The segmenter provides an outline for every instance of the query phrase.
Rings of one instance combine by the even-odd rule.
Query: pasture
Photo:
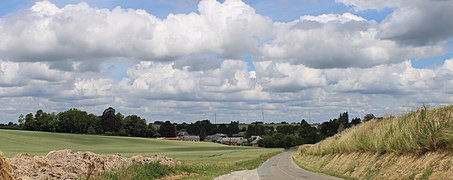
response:
[[[202,179],[209,178],[235,170],[255,168],[265,160],[269,155],[282,151],[282,149],[258,148],[239,146],[229,146],[215,143],[205,142],[195,142],[177,141],[161,140],[149,138],[122,137],[112,136],[87,135],[55,133],[28,131],[12,130],[0,130],[1,143],[0,144],[0,149],[6,156],[11,157],[19,153],[27,153],[35,155],[44,155],[53,150],[70,149],[74,151],[91,151],[98,154],[119,154],[123,156],[128,156],[138,155],[149,156],[157,154],[172,157],[183,162],[188,165],[202,165],[199,172]],[[206,170],[211,172],[204,172]]]

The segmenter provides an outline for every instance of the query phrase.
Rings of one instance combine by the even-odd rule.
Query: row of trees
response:
[[[71,109],[57,114],[53,113],[49,113],[39,110],[34,114],[21,115],[18,120],[19,124],[10,123],[7,127],[38,131],[90,134],[98,134],[139,137],[175,137],[177,132],[187,132],[193,135],[199,135],[202,141],[208,135],[219,133],[227,134],[229,136],[240,133],[247,138],[254,136],[260,136],[263,138],[259,144],[263,147],[281,147],[286,148],[307,143],[316,143],[327,137],[331,136],[361,122],[361,118],[354,118],[349,123],[349,116],[347,112],[341,113],[338,118],[323,123],[317,126],[313,126],[304,120],[296,124],[284,124],[277,126],[273,124],[254,123],[240,129],[238,121],[231,121],[230,124],[213,124],[208,120],[203,120],[188,124],[186,123],[176,124],[176,123],[157,121],[147,124],[146,120],[136,115],[131,115],[125,116],[109,107],[99,116],[76,109]],[[373,114],[366,114],[364,121],[375,118]],[[156,127],[159,127],[157,131]]]
[[[313,127],[304,120],[302,120],[300,124],[296,125],[291,125],[277,126],[275,133],[272,128],[266,127],[260,127],[260,125],[255,125],[255,127],[249,127],[246,134],[249,136],[252,135],[258,135],[263,136],[263,140],[260,142],[260,146],[267,147],[280,147],[287,148],[303,144],[313,144],[319,142],[327,137],[332,136],[342,131],[347,128],[357,125],[361,123],[361,119],[356,117],[349,122],[349,116],[347,112],[345,112],[340,114],[338,118],[325,122],[316,127]],[[371,114],[367,114],[364,121],[370,120],[376,118]]]
[[[53,113],[49,113],[39,110],[34,114],[30,113],[24,116],[20,115],[18,122],[19,122],[19,128],[21,129],[37,131],[58,132],[68,133],[91,134],[95,134],[118,135],[123,136],[146,137],[154,137],[157,131],[152,124],[147,124],[145,119],[143,119],[136,115],[125,116],[120,113],[115,114],[115,110],[110,107],[104,111],[103,116],[97,116],[93,114],[88,114],[87,112],[76,109],[71,109],[57,114]]]

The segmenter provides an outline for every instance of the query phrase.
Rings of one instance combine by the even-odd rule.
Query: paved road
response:
[[[307,179],[320,180],[338,180],[339,178],[329,176],[308,171],[303,169],[298,166],[293,162],[292,157],[296,151],[286,151],[279,154],[269,159],[258,168],[257,170],[259,177],[259,179],[264,180],[303,180]]]

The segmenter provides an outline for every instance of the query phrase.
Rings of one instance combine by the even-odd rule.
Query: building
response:
[[[218,140],[219,143],[229,145],[241,145],[245,142],[247,141],[242,137],[223,137]]]
[[[262,138],[259,136],[253,136],[250,138],[251,142],[250,143],[252,147],[259,147],[259,142]]]
[[[200,136],[192,135],[188,134],[190,133],[185,132],[182,132],[178,133],[177,137],[181,139],[179,140],[186,141],[192,141],[196,142],[200,141]]]
[[[217,134],[210,135],[205,137],[204,141],[211,142],[219,142],[221,138],[228,137],[224,134],[220,133],[215,133]]]

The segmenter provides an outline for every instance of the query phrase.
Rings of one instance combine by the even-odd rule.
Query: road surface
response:
[[[305,180],[309,179],[318,180],[339,180],[339,178],[334,177],[307,171],[303,169],[298,166],[293,162],[292,157],[296,151],[286,151],[269,159],[261,165],[258,169],[252,170],[236,171],[229,174],[223,175],[214,179],[217,180]]]
[[[301,168],[293,162],[292,157],[296,151],[285,151],[269,159],[260,166],[257,170],[259,177],[259,179],[264,180],[304,180],[308,179],[319,180],[338,180],[339,178],[334,177],[307,171]]]

